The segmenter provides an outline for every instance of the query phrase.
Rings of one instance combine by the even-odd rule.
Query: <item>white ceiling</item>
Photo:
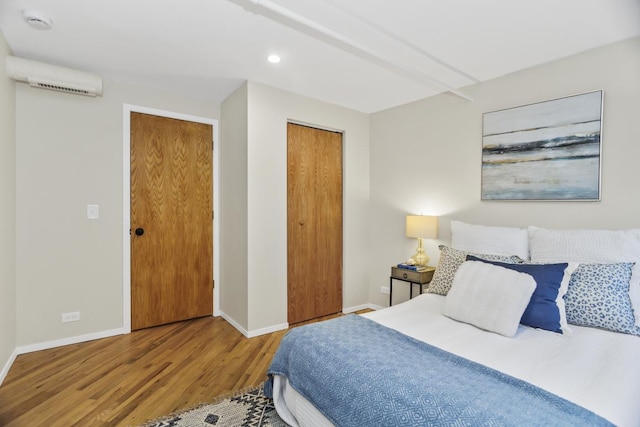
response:
[[[640,35],[640,0],[180,0],[1,0],[0,5],[0,27],[15,55],[95,73],[105,78],[177,91],[186,95],[220,102],[247,79],[364,112],[374,112],[451,90],[465,97],[464,86],[490,79],[596,47]],[[47,31],[31,29],[22,19],[23,9],[36,9],[53,19],[53,28]],[[276,52],[283,60],[277,65],[266,62],[266,55]]]

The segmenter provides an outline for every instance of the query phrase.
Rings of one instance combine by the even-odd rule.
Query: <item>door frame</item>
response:
[[[129,104],[123,104],[123,210],[122,214],[123,222],[123,232],[122,236],[123,246],[123,325],[124,333],[131,333],[131,258],[130,235],[130,163],[131,159],[130,152],[130,114],[134,112],[212,125],[213,129],[213,148],[214,152],[212,165],[213,189],[213,206],[214,212],[219,212],[219,197],[218,154],[219,150],[218,129],[218,120],[209,118]],[[213,311],[213,316],[220,316],[219,288],[219,215],[214,215],[213,222],[213,276],[215,284],[213,296],[214,300]]]

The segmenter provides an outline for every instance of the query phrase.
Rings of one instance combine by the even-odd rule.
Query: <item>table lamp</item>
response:
[[[425,253],[423,245],[423,239],[433,239],[437,238],[437,217],[433,216],[415,215],[408,215],[406,218],[406,236],[416,238],[418,239],[418,245],[416,253],[412,258],[416,265],[426,266],[429,261],[429,257]]]

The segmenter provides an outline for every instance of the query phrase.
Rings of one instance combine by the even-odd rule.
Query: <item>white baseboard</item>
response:
[[[288,329],[290,324],[286,323],[282,323],[284,324],[275,325],[265,328],[249,331],[248,336],[248,338],[250,338],[279,331]]]
[[[227,314],[221,311],[220,310],[220,315],[229,323],[246,337],[251,338],[262,335],[286,329],[289,327],[288,323],[281,324],[268,327],[256,330],[248,331]]]
[[[247,338],[250,338],[283,330],[290,328],[288,323],[284,323],[255,330],[248,331],[227,314],[221,311],[219,315],[223,318]],[[366,309],[377,310],[385,307],[367,303],[367,304],[343,308],[342,312],[346,314]]]
[[[18,354],[18,353],[17,349],[14,349],[8,360],[0,372],[0,384],[1,386],[8,373]]]
[[[377,310],[384,308],[384,307],[368,303],[367,304],[357,305],[359,306],[347,307],[343,308],[343,313],[347,314],[350,313],[357,312],[357,311],[366,309]]]
[[[232,318],[224,312],[220,310],[220,316],[224,319],[236,329],[246,337],[248,337],[248,333],[246,329],[245,329]]]
[[[16,347],[17,354],[22,354],[54,348],[72,344],[74,344],[114,336],[120,335],[128,333],[123,327],[118,329],[108,330],[84,335],[66,338],[23,346]]]
[[[18,355],[84,342],[114,336],[125,334],[130,332],[123,328],[115,329],[73,337],[16,347],[8,360],[5,364],[0,372],[0,385],[2,384],[15,360]],[[284,323],[250,331],[245,329],[232,318],[225,313],[221,311],[217,313],[247,338],[251,338],[262,335],[284,330],[289,328],[289,323]],[[356,306],[344,308],[343,313],[352,313],[360,310],[367,309],[377,310],[385,307],[372,304],[364,304]]]

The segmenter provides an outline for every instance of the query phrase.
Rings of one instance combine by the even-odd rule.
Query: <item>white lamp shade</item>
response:
[[[433,239],[437,238],[437,217],[433,216],[413,215],[408,215],[406,218],[406,236],[409,237]]]

